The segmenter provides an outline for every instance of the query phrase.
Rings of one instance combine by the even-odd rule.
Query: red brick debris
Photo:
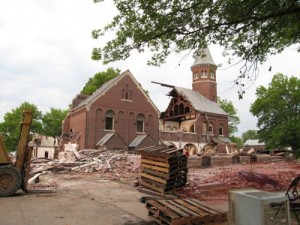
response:
[[[188,175],[188,183],[184,188],[177,190],[177,194],[182,197],[194,197],[202,200],[215,199],[227,199],[229,190],[232,189],[240,189],[253,188],[265,191],[283,191],[287,189],[293,178],[300,174],[300,164],[296,162],[273,162],[271,163],[257,163],[249,165],[234,165],[223,167],[219,167],[204,169],[190,169]]]
[[[229,190],[232,189],[238,189],[253,188],[265,191],[282,191],[286,190],[294,176],[300,175],[300,163],[294,162],[263,162],[241,165],[243,164],[234,164],[230,166],[189,169],[187,177],[188,181],[185,187],[174,191],[180,197],[190,197],[197,198],[201,200],[218,199],[227,199]],[[102,180],[109,180],[119,182],[130,185],[137,186],[140,176],[140,166],[141,156],[131,154],[116,152],[98,151],[94,150],[89,152],[80,152],[80,159],[75,159],[65,162],[38,160],[33,160],[31,172],[32,176],[38,173],[50,176],[54,173],[64,174],[74,178],[84,176],[89,176],[93,177],[96,173],[100,176]],[[38,181],[32,186],[46,188],[59,188],[59,184],[54,181],[47,183]],[[78,165],[86,164],[91,166],[77,169]]]

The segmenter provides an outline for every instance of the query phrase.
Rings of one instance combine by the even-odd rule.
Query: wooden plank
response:
[[[138,188],[137,186],[137,190],[142,193],[148,194],[149,195],[157,197],[156,198],[170,199],[174,199],[177,198],[173,195],[171,195],[160,193],[154,190],[152,190],[146,187],[139,186]]]
[[[165,189],[163,188],[157,187],[142,180],[139,181],[140,185],[141,185],[145,187],[149,188],[156,191],[160,193],[165,193]]]
[[[146,208],[153,207],[167,215],[172,219],[176,218],[180,218],[180,215],[177,214],[167,207],[166,207],[155,200],[148,200],[146,204]],[[157,214],[158,216],[158,211]]]
[[[148,216],[151,216],[152,217],[152,221],[153,220],[158,224],[162,224],[160,225],[165,224],[172,225],[172,219],[170,219],[170,218],[159,215],[156,215],[156,211],[155,210],[150,208],[149,210],[148,208],[149,213],[148,211]]]
[[[226,212],[222,210],[215,207],[209,205],[202,201],[200,201],[197,199],[190,199],[193,201],[199,204],[200,205],[201,205],[207,208],[215,211],[219,213],[226,213]]]
[[[167,179],[171,176],[170,175],[169,173],[166,173],[158,171],[153,170],[146,168],[141,168],[141,172],[145,172],[145,173],[154,175],[160,177]]]
[[[188,171],[187,167],[186,169],[180,169],[167,173],[162,172],[153,170],[146,168],[141,168],[141,172],[146,172],[144,173],[150,174],[163,178],[167,179],[171,179],[175,178],[179,176],[187,176],[187,171]]]
[[[199,208],[204,211],[212,215],[218,215],[218,214],[215,210],[211,210],[211,209],[205,207],[205,206],[198,204],[194,202],[190,199],[185,199],[183,200],[194,206]]]
[[[140,178],[145,181],[158,187],[161,187],[167,189],[174,189],[181,186],[185,184],[186,180],[178,180],[174,179],[172,180],[168,180],[167,183],[164,184],[148,178],[143,176]]]
[[[176,207],[177,208],[178,208],[184,212],[190,215],[191,216],[195,216],[193,217],[198,216],[199,216],[199,215],[186,207],[175,201],[171,200],[167,200],[165,201],[172,205]]]
[[[155,161],[168,163],[169,161],[167,158],[163,157],[158,157],[153,155],[143,154],[141,155],[141,159],[146,159]]]
[[[189,204],[186,202],[180,199],[174,199],[174,201],[186,207],[187,208],[188,208],[194,212],[195,212],[200,216],[204,217],[207,216],[211,215],[206,212],[190,204]]]
[[[169,172],[169,168],[166,168],[155,166],[150,165],[143,163],[141,165],[142,169],[144,167],[145,168],[149,168],[150,169],[159,171],[168,173]]]
[[[141,157],[141,159],[146,159],[162,162],[166,162],[171,163],[175,162],[179,160],[186,160],[187,162],[187,157],[184,155],[183,154],[181,155],[176,156],[176,155],[169,157],[168,158],[155,155],[151,154],[142,154]]]
[[[169,200],[157,200],[159,203],[169,208],[174,212],[180,216],[185,218],[189,218],[190,216],[189,214],[174,206],[167,202]]]
[[[170,168],[170,164],[168,163],[158,162],[151,160],[145,159],[141,159],[141,162],[144,163],[148,164],[155,165],[167,168]]]
[[[173,188],[174,185],[172,184],[163,184],[159,182],[153,180],[145,177],[141,177],[141,181],[142,180],[148,183],[157,187],[160,187],[164,189],[170,188],[168,189]]]
[[[144,173],[141,173],[141,177],[145,177],[161,183],[166,184],[167,182],[167,180],[157,177]]]

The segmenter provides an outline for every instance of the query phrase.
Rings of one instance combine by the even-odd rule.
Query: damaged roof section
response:
[[[212,101],[211,101],[203,96],[198,92],[193,90],[180,87],[174,87],[174,88],[169,94],[170,96],[174,96],[174,91],[179,95],[181,95],[185,97],[191,104],[194,108],[196,110],[202,112],[214,113],[215,114],[227,115],[227,114],[216,102]]]

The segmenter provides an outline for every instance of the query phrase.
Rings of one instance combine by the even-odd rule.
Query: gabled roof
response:
[[[174,87],[174,89],[177,93],[177,94],[185,96],[187,100],[191,103],[195,110],[202,112],[215,113],[213,114],[227,115],[227,114],[216,102],[212,101],[211,101],[203,96],[198,92],[193,90],[180,87]]]
[[[145,134],[141,135],[137,135],[137,137],[130,143],[129,147],[136,147],[148,136]]]
[[[206,64],[216,65],[213,60],[209,50],[208,47],[199,51],[198,55],[195,56],[195,60],[193,65],[191,66],[193,67],[197,65]]]
[[[113,133],[108,133],[104,135],[100,141],[95,145],[97,146],[102,146],[106,144],[107,142],[108,141],[116,134],[112,132]]]
[[[124,77],[129,75],[139,88],[140,86],[140,85],[128,69],[126,71],[122,73],[110,80],[105,83],[91,95],[84,100],[78,104],[79,105],[72,110],[74,110],[79,108],[85,106],[89,105],[96,101],[100,96],[104,95],[106,91],[107,91],[112,87],[120,80]],[[149,95],[148,97],[142,89],[142,92],[147,99],[148,99],[150,103],[155,109],[158,113],[159,115],[159,111],[158,109],[149,97]]]

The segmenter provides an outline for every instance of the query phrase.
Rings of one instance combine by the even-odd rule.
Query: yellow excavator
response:
[[[18,147],[17,147],[15,164],[12,162],[6,149],[2,136],[0,134],[0,197],[5,197],[13,195],[15,192],[21,188],[23,191],[27,192],[28,180],[33,146],[28,145],[30,130],[32,122],[32,111],[24,111],[22,115],[23,117],[23,121],[21,124],[21,126]]]

